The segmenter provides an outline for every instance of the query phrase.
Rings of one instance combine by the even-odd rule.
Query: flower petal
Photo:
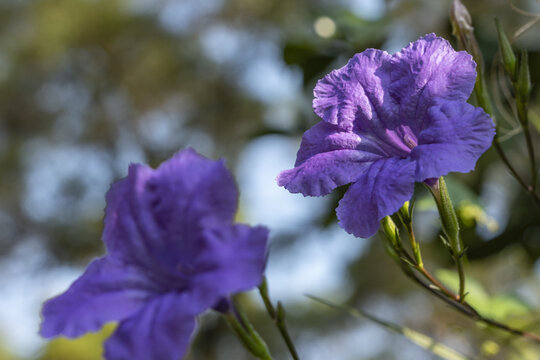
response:
[[[368,163],[382,158],[382,152],[377,144],[361,138],[356,133],[349,131],[342,131],[336,126],[324,122],[320,122],[305,132],[297,157],[295,168],[282,172],[278,177],[278,185],[283,186],[292,193],[300,193],[311,196],[321,196],[327,194],[337,187],[355,181],[360,174],[366,167]]]
[[[446,101],[429,109],[428,114],[428,125],[419,135],[419,145],[412,150],[411,158],[417,161],[416,181],[422,181],[428,178],[436,178],[447,174],[452,171],[465,172],[473,170],[478,159],[491,145],[495,133],[494,124],[490,117],[482,109],[463,102],[451,101]]]
[[[193,222],[198,225],[203,222],[205,226],[209,223],[220,222],[232,222],[238,206],[238,192],[232,175],[227,169],[223,160],[213,161],[201,156],[191,149],[187,149],[178,153],[162,164],[155,172],[154,176],[150,179],[146,190],[151,192],[150,201],[153,206],[153,214],[160,223],[169,225],[178,223],[179,215],[183,215],[180,227],[185,228],[191,226]],[[171,229],[174,234],[181,229]],[[189,212],[183,207],[189,205]]]
[[[475,64],[471,56],[463,51],[455,52],[448,41],[433,34],[428,34],[394,55],[390,61],[392,70],[391,75],[392,80],[389,89],[391,96],[400,103],[400,117],[415,131],[423,128],[427,109],[433,105],[434,99],[439,98],[450,100],[467,100],[473,89],[476,77]]]
[[[99,330],[106,322],[121,320],[133,314],[152,296],[161,290],[137,269],[117,262],[107,256],[93,261],[82,276],[74,282],[66,292],[47,301],[44,305],[42,311],[43,320],[41,325],[40,334],[46,338],[62,335],[69,337],[77,337],[86,332]]]
[[[191,308],[192,304],[188,294],[169,293],[153,299],[148,303],[135,315],[121,322],[115,332],[105,343],[105,358],[109,360],[146,360],[150,359],[169,360],[179,360],[184,356],[187,350],[196,325],[195,314]]]
[[[325,121],[331,124],[337,125],[344,130],[349,130],[353,128],[353,122],[358,119],[363,120],[369,120],[381,116],[392,108],[388,105],[381,107],[385,92],[383,83],[388,75],[380,67],[390,58],[389,54],[383,51],[374,49],[368,49],[363,52],[354,56],[344,67],[333,71],[317,82],[314,92],[313,109]]]
[[[205,251],[200,253],[193,263],[195,274],[193,278],[193,291],[197,299],[197,303],[204,304],[208,307],[214,306],[220,298],[235,293],[250,289],[260,284],[266,263],[266,257],[268,233],[268,229],[260,226],[252,227],[246,225],[239,224],[206,230],[204,234],[205,244]]]
[[[216,223],[232,221],[236,211],[238,193],[232,175],[225,167],[223,161],[211,161],[199,155],[190,148],[178,153],[155,170],[142,165],[132,165],[126,178],[113,185],[107,196],[107,205],[103,239],[111,255],[161,274],[173,272],[178,263],[191,259],[200,248],[196,241],[203,228]]]
[[[340,201],[336,210],[340,225],[348,232],[358,237],[367,238],[375,234],[379,226],[379,221],[385,216],[393,214],[402,206],[404,202],[410,199],[414,190],[414,180],[415,162],[408,159],[391,158],[374,162],[348,190]]]
[[[338,150],[330,152],[322,153],[314,156],[297,167],[282,172],[278,177],[278,185],[284,187],[292,193],[301,193],[306,196],[322,196],[327,194],[337,187],[353,182],[361,175],[372,162],[381,158],[380,156],[356,150]]]

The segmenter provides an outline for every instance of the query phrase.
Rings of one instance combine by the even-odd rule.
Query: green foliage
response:
[[[474,307],[480,311],[483,316],[494,320],[503,322],[517,318],[525,319],[532,314],[533,309],[517,296],[513,294],[498,294],[494,296],[490,296],[480,282],[471,277],[466,277],[467,291],[466,300]],[[439,269],[436,273],[437,277],[445,284],[449,286],[453,291],[457,290],[459,283],[458,275],[454,271],[443,269]]]
[[[107,324],[101,331],[94,333],[89,333],[76,339],[57,338],[49,342],[39,360],[98,360],[102,359],[103,343],[112,333],[117,325],[111,324]]]
[[[0,344],[0,360],[20,360],[12,354],[11,353],[3,344]]]

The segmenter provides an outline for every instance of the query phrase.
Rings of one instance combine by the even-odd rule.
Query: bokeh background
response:
[[[334,68],[342,67],[351,55],[372,46],[394,52],[426,33],[434,32],[454,42],[448,15],[451,1],[432,0],[0,0],[0,360],[82,360],[101,359],[101,343],[114,326],[74,341],[62,339],[46,342],[38,337],[39,311],[43,300],[66,289],[92,258],[103,253],[101,237],[105,193],[112,182],[126,175],[129,162],[144,162],[155,166],[186,145],[211,158],[224,157],[235,174],[241,191],[239,220],[252,224],[265,224],[272,228],[272,242],[267,273],[272,299],[284,301],[290,329],[302,359],[432,359],[435,355],[371,323],[325,307],[305,297],[307,293],[364,309],[379,317],[421,331],[471,357],[485,359],[539,359],[540,346],[475,324],[409,282],[385,253],[380,238],[356,239],[337,227],[334,210],[339,194],[321,199],[290,194],[275,184],[277,173],[293,165],[302,132],[319,121],[310,108],[315,81]],[[540,210],[520,189],[492,149],[481,158],[475,173],[451,175],[447,180],[462,222],[467,246],[470,300],[485,314],[513,325],[540,332]],[[500,76],[494,18],[498,16],[517,48],[528,48],[533,83],[540,83],[540,4],[532,0],[515,0],[513,5],[532,14],[517,11],[508,0],[466,0],[485,59],[489,86],[496,101],[504,148],[520,173],[527,174],[524,142],[507,101],[508,85]],[[434,205],[421,187],[417,189],[416,226],[427,265],[444,281],[453,281],[452,261],[437,238],[439,229]],[[199,331],[187,359],[250,359],[216,314],[208,313],[201,317]],[[288,358],[283,344],[265,314],[255,291],[241,298],[251,317],[278,360]],[[540,92],[536,86],[532,93],[531,122],[538,150]]]

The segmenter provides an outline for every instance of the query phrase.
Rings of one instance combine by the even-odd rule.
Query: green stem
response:
[[[440,290],[441,294],[442,293],[453,300],[458,300],[459,302],[459,295],[454,294],[454,293],[447,288],[430,273],[424,268],[420,269],[417,269],[430,283]]]
[[[458,298],[454,293],[447,288],[440,282],[422,265],[418,265],[408,252],[403,248],[399,234],[399,232],[388,216],[383,221],[383,234],[388,241],[388,245],[387,249],[392,257],[404,272],[414,274],[412,270],[413,269],[417,271],[428,280],[430,284],[434,286],[439,291],[446,296],[454,300]],[[411,225],[409,236],[415,238]],[[399,216],[402,223],[407,227],[403,218]]]
[[[529,130],[529,126],[528,121],[523,127],[526,139],[527,146],[529,155],[531,170],[531,186],[532,188],[530,190],[532,194],[536,196],[537,174],[538,173],[534,156],[534,149],[531,135]]]
[[[513,83],[516,96],[515,96],[518,118],[525,136],[530,163],[531,173],[531,192],[535,192],[537,180],[537,171],[534,154],[534,150],[530,132],[529,130],[528,107],[531,89],[530,71],[528,61],[528,54],[526,50],[522,49],[516,81]]]
[[[537,177],[537,170],[534,153],[534,149],[532,140],[529,128],[528,113],[528,108],[527,104],[520,101],[518,101],[517,105],[519,121],[525,137],[526,141],[527,148],[531,171],[531,186],[526,189],[531,193],[535,193],[536,189]]]
[[[416,265],[417,265],[419,269],[424,269],[423,261],[422,258],[419,244],[416,239],[415,236],[412,226],[412,222],[410,221],[405,222],[405,223],[413,252],[416,261]]]
[[[417,266],[420,270],[424,268],[423,261],[419,244],[416,240],[413,229],[413,220],[412,222],[413,206],[410,204],[414,204],[414,202],[411,203],[407,200],[397,213],[397,215],[400,221],[405,227],[407,231],[412,251],[414,256],[416,268]],[[399,239],[397,243],[402,243]]]
[[[269,297],[269,294],[267,281],[266,276],[265,277],[264,275],[261,283],[258,288],[262,299],[266,309],[271,318],[274,319],[276,318],[276,312],[272,303]]]
[[[465,291],[465,275],[463,263],[461,256],[462,255],[458,255],[455,259],[457,267],[459,279],[459,301],[463,303],[466,294]]]
[[[274,307],[269,296],[267,281],[265,275],[259,288],[259,292],[264,303],[266,309],[269,315],[275,323],[291,355],[294,360],[299,360],[299,357],[293,342],[288,331],[285,320],[285,311],[280,301],[279,303],[278,301],[277,310]]]

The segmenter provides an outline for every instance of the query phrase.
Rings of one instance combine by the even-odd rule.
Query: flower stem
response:
[[[526,50],[522,50],[519,67],[517,73],[517,80],[513,83],[516,95],[516,104],[518,119],[525,136],[530,163],[531,177],[531,191],[535,193],[537,180],[537,171],[532,140],[529,128],[528,107],[531,88],[530,74],[528,62],[528,54]]]
[[[267,281],[264,275],[261,285],[259,287],[259,292],[264,303],[266,309],[269,315],[275,323],[291,355],[294,360],[299,360],[299,357],[293,342],[288,331],[285,321],[285,311],[280,301],[275,309],[269,296]]]
[[[414,276],[413,269],[417,271],[428,280],[430,284],[443,294],[457,301],[457,295],[454,294],[432,275],[423,265],[419,265],[403,247],[399,233],[394,223],[389,216],[383,219],[383,228],[382,232],[387,240],[387,249],[390,255],[403,271],[407,273],[409,272]],[[410,228],[409,237],[415,238],[411,224]],[[402,216],[398,216],[402,222],[409,230],[409,226],[405,225],[405,222]],[[418,244],[415,239],[416,246]]]
[[[398,213],[399,218],[405,227],[406,227],[411,246],[416,264],[419,269],[423,269],[424,267],[419,244],[416,240],[413,229],[412,220],[412,210],[409,205],[409,203],[407,200]]]
[[[536,195],[537,173],[537,169],[534,154],[534,149],[529,127],[528,121],[522,125],[526,141],[529,156],[531,171],[531,183],[529,191],[532,195],[537,197]]]
[[[446,287],[439,281],[429,272],[424,268],[420,269],[417,269],[429,282],[437,288],[445,295],[450,298],[454,300],[459,300],[459,295],[454,294],[453,292]]]
[[[420,248],[418,242],[417,242],[413,231],[412,226],[407,226],[407,228],[411,245],[416,262],[417,267],[420,269],[424,269],[423,261],[421,255]]]

